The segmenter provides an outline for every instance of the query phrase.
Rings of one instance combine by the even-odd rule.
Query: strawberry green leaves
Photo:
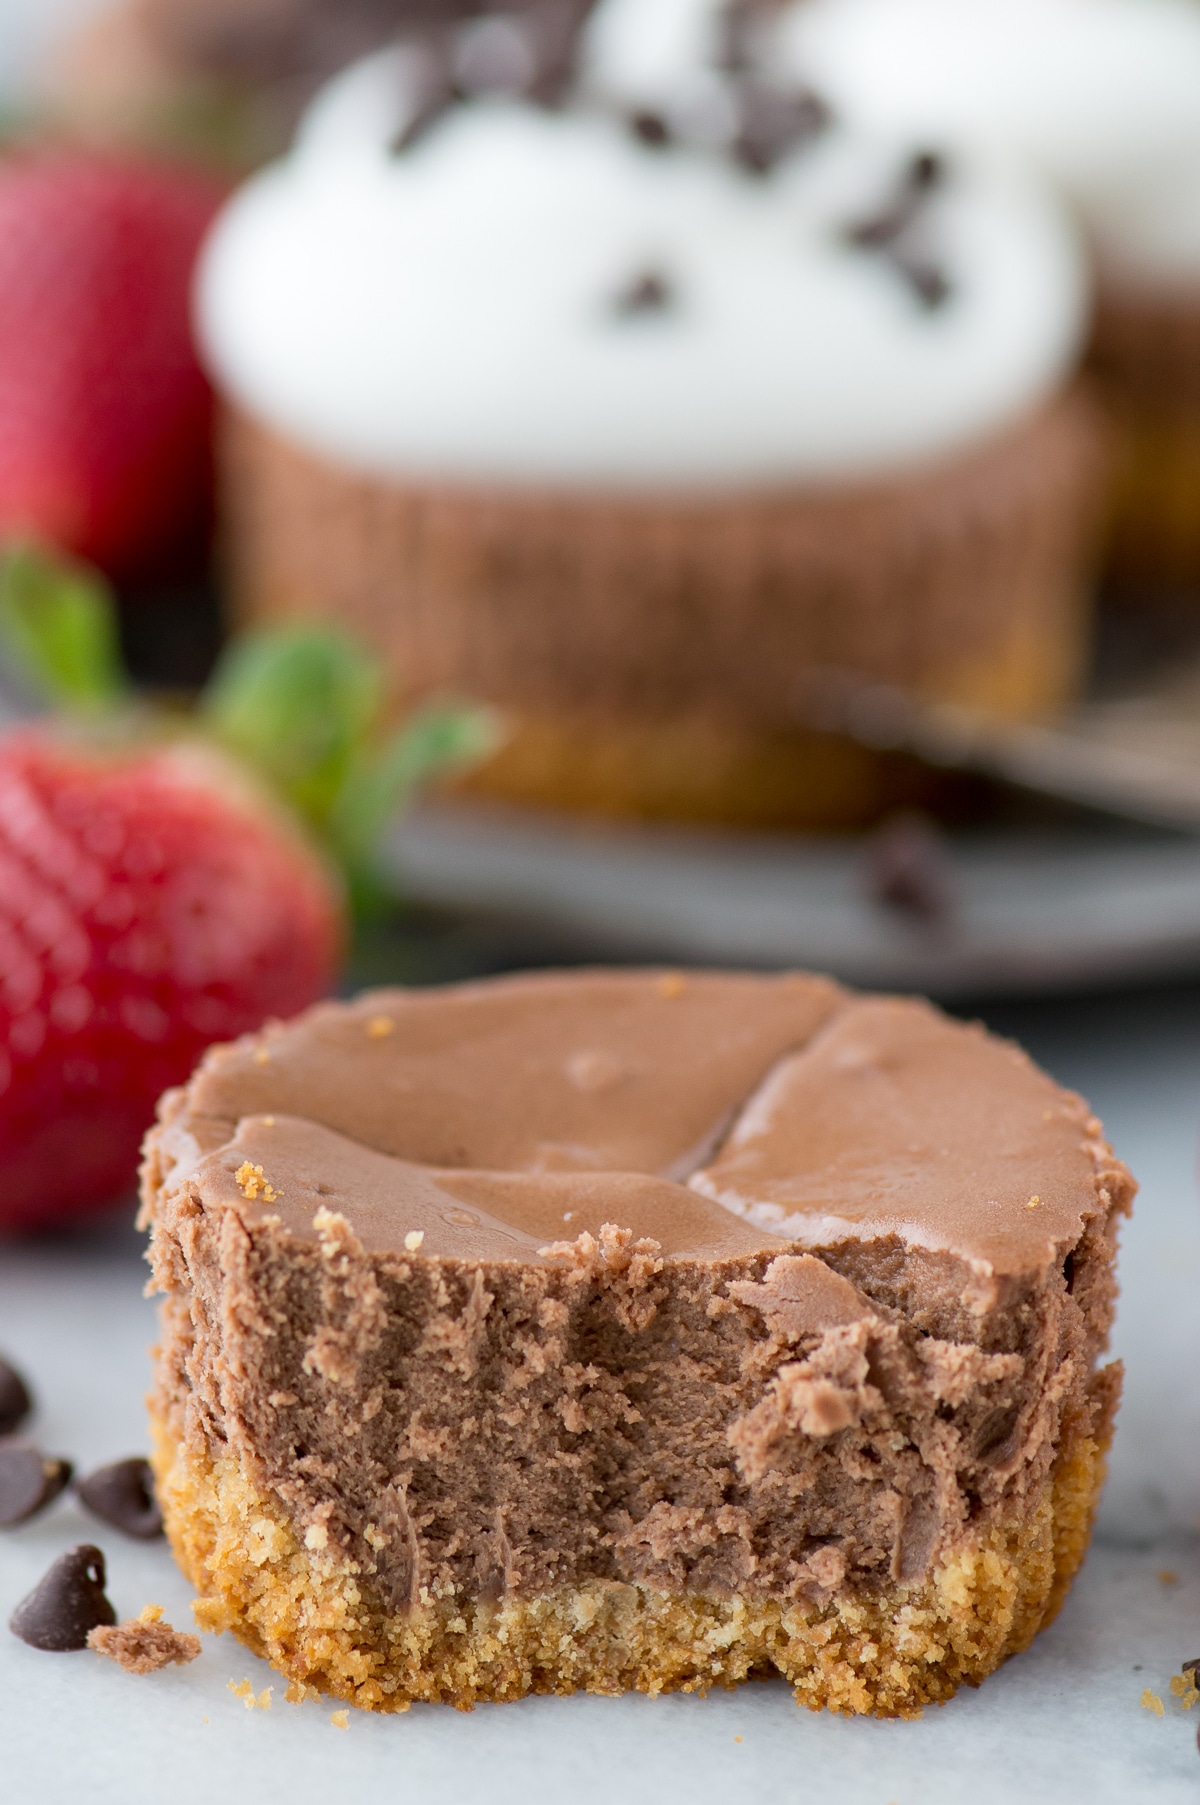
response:
[[[428,783],[472,766],[494,748],[498,738],[495,719],[487,710],[451,701],[428,703],[396,727],[390,724],[379,667],[357,643],[329,628],[299,626],[249,635],[234,641],[221,661],[200,706],[208,728],[225,746],[264,773],[332,854],[345,873],[355,914],[361,919],[378,913],[387,899],[377,854],[388,826]]]
[[[429,702],[398,724],[388,704],[381,667],[359,643],[330,627],[291,626],[234,637],[197,705],[195,724],[256,773],[286,802],[343,872],[355,916],[362,919],[380,914],[390,899],[378,857],[387,829],[423,787],[483,759],[498,742],[497,720],[489,711],[453,701]],[[0,665],[26,696],[39,705],[95,723],[121,714],[133,695],[121,659],[113,597],[104,579],[87,567],[31,545],[20,545],[0,559]]]
[[[122,664],[113,599],[104,578],[84,565],[66,561],[29,543],[12,547],[0,563],[0,659],[12,677],[36,702],[70,713],[94,713],[113,707],[125,697],[129,684]]]

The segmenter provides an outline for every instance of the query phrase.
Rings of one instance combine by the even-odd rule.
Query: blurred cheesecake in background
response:
[[[1094,249],[1099,291],[1090,363],[1121,436],[1111,546],[1112,575],[1135,594],[1200,589],[1200,7],[1191,0],[799,0],[762,25],[757,51],[769,62],[820,84],[843,114],[875,129],[934,132],[948,144],[1015,152],[1054,181],[1076,208]]]
[[[399,700],[456,690],[496,703],[512,725],[507,744],[477,782],[507,798],[648,817],[830,825],[869,819],[898,799],[886,760],[802,729],[811,682],[841,672],[1022,718],[1051,711],[1074,696],[1083,666],[1101,454],[1090,410],[1070,389],[1091,304],[1085,265],[1071,223],[1037,182],[940,153],[927,134],[850,130],[809,87],[747,66],[739,12],[708,7],[697,56],[672,57],[635,93],[623,73],[621,17],[606,0],[581,31],[585,6],[534,7],[522,16],[443,22],[343,72],[313,104],[290,155],[249,181],[220,218],[201,267],[197,314],[204,355],[227,406],[223,523],[238,619],[334,618],[364,634],[386,656]]]

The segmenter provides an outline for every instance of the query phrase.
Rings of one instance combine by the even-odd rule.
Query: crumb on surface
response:
[[[138,1621],[145,1624],[162,1622],[164,1611],[162,1605],[146,1604],[138,1614]]]
[[[658,982],[658,991],[666,999],[675,999],[683,995],[686,989],[686,982],[682,974],[675,972],[661,974]]]
[[[1041,1203],[1040,1195],[1034,1194],[1029,1199],[1026,1205],[1026,1209],[1033,1209],[1039,1207]]]
[[[366,1034],[373,1039],[382,1039],[388,1037],[394,1032],[395,1024],[391,1018],[383,1015],[377,1015],[369,1018],[366,1023]]]
[[[261,1046],[255,1049],[254,1057],[256,1064],[263,1066],[267,1065],[270,1061],[271,1054],[267,1048]]]
[[[150,1673],[171,1665],[186,1665],[202,1652],[199,1638],[186,1632],[177,1631],[162,1619],[162,1606],[146,1606],[139,1617],[114,1625],[104,1625],[91,1629],[87,1645],[97,1653],[116,1662],[124,1671],[136,1674]]]
[[[252,1201],[256,1200],[261,1192],[263,1201],[270,1203],[275,1201],[279,1195],[274,1188],[265,1178],[262,1164],[253,1164],[246,1159],[235,1173],[235,1181],[241,1190],[244,1197]]]
[[[420,1249],[424,1239],[424,1230],[413,1230],[405,1234],[404,1242],[405,1250],[413,1254]]]
[[[349,1725],[349,1718],[347,1709],[342,1709],[331,1713],[330,1722],[334,1727],[344,1730],[348,1729]]]
[[[743,1737],[740,1735],[735,1735],[733,1739],[735,1743],[739,1744],[743,1742]]]
[[[229,1692],[242,1700],[247,1710],[259,1709],[264,1711],[271,1709],[273,1687],[267,1686],[256,1697],[250,1679],[246,1678],[239,1683],[231,1679],[227,1682]]]
[[[1194,1673],[1186,1672],[1172,1678],[1170,1682],[1170,1693],[1178,1699],[1184,1710],[1190,1710],[1200,1697],[1200,1692],[1197,1688]]]
[[[1141,1706],[1150,1711],[1160,1718],[1164,1717],[1164,1706],[1161,1698],[1148,1688],[1145,1688],[1141,1696]]]
[[[1159,1570],[1157,1576],[1160,1583],[1165,1586],[1173,1586],[1179,1583],[1179,1577],[1178,1573],[1170,1569],[1165,1568]]]

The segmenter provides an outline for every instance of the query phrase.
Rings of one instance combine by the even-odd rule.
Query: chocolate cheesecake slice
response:
[[[915,1001],[857,997],[818,977],[579,972],[367,995],[211,1051],[187,1088],[167,1094],[147,1144],[143,1201],[164,1322],[154,1409],[159,1493],[173,1549],[198,1591],[201,1627],[230,1630],[289,1676],[293,1698],[311,1689],[384,1711],[424,1699],[470,1704],[540,1692],[700,1689],[778,1670],[812,1708],[905,1715],[979,1681],[1051,1620],[1085,1552],[1119,1388],[1119,1369],[1099,1365],[1113,1316],[1115,1228],[1135,1189],[1088,1110],[1010,1046]]]

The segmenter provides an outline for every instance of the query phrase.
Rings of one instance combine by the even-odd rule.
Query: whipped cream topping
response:
[[[1022,175],[924,155],[929,134],[876,137],[843,129],[801,88],[768,93],[769,109],[740,124],[714,21],[683,7],[639,80],[645,104],[606,91],[604,34],[620,46],[622,22],[610,0],[591,19],[575,101],[553,109],[495,91],[427,115],[428,71],[420,44],[390,50],[351,68],[318,97],[290,156],[250,181],[223,212],[202,262],[197,304],[200,335],[214,377],[233,402],[298,443],[368,472],[420,480],[618,490],[830,482],[886,474],[985,440],[1036,408],[1060,383],[1080,347],[1087,285],[1075,236],[1053,201]],[[474,50],[502,63],[505,45],[478,39]]]
[[[821,86],[848,118],[869,121],[875,129],[933,132],[951,145],[985,146],[1016,153],[1057,182],[1081,210],[1104,266],[1113,276],[1153,285],[1200,282],[1200,9],[1190,0],[797,0],[786,13],[765,55]],[[616,61],[634,82],[638,57],[628,48]],[[711,0],[686,0],[698,15],[711,9]],[[683,0],[658,0],[666,13]]]

